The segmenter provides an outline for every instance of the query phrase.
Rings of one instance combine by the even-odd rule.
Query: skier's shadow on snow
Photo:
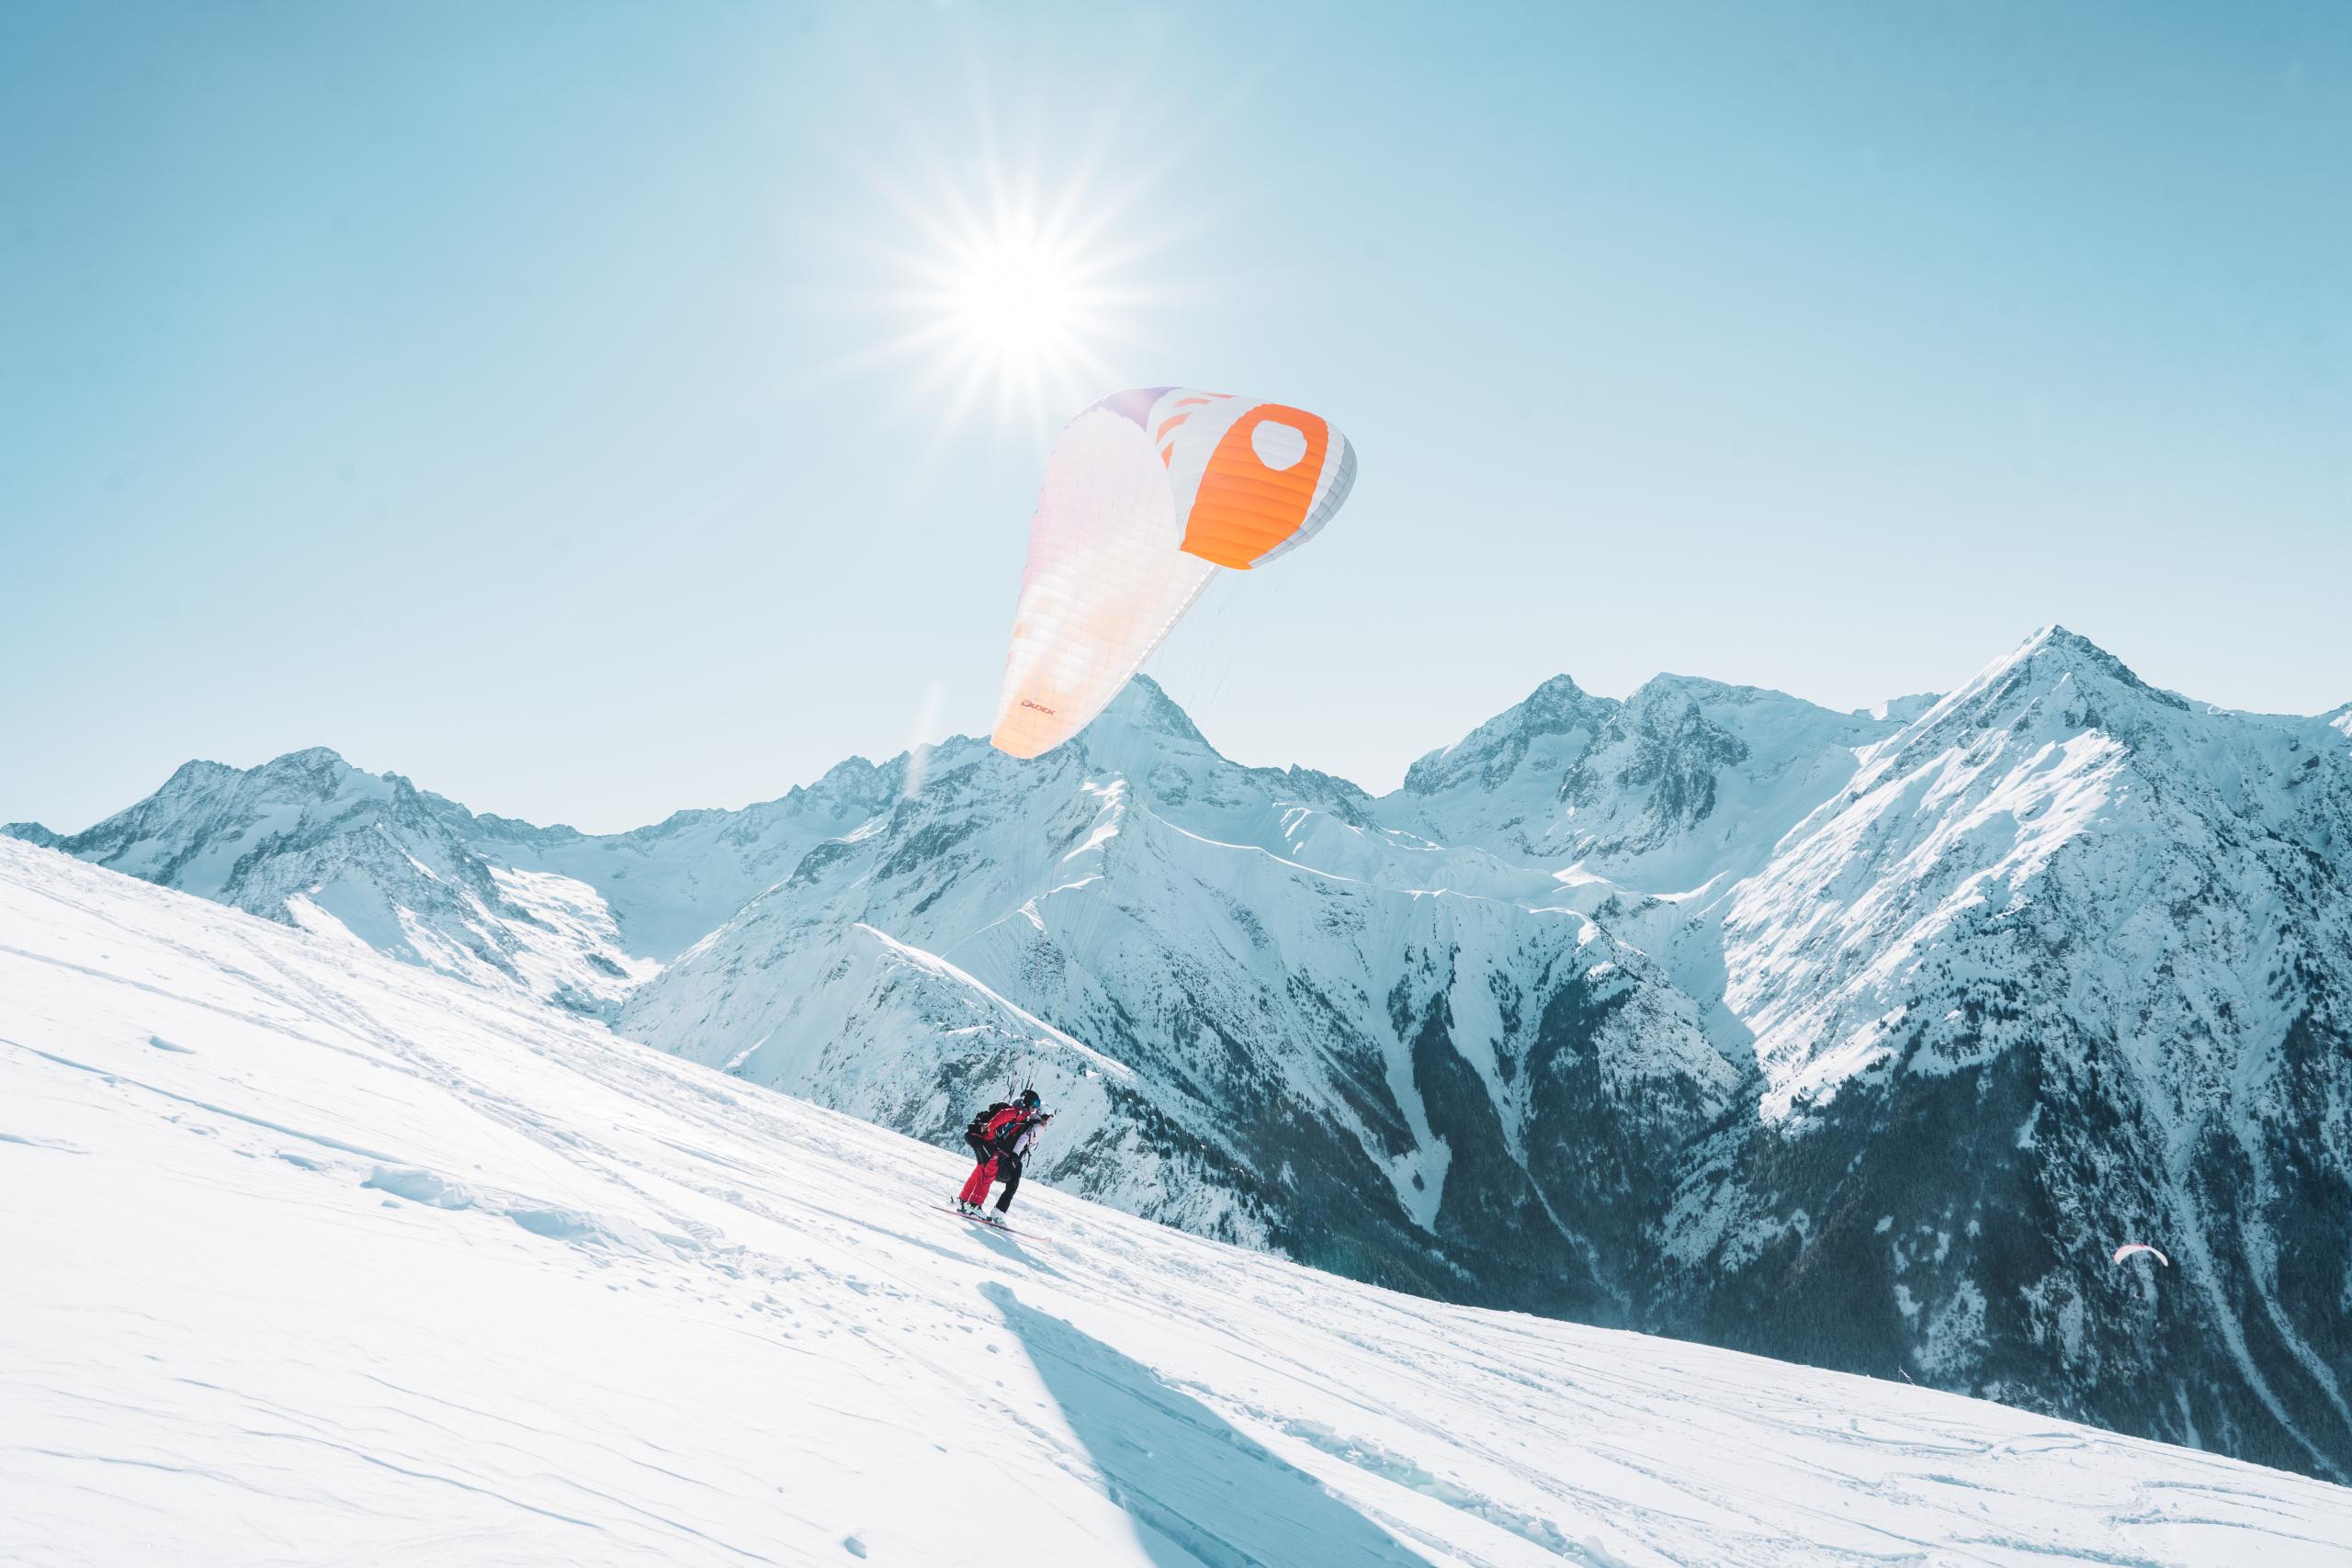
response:
[[[1315,1564],[1319,1568],[1426,1568],[1426,1563],[1313,1480],[1235,1428],[1203,1404],[1169,1385],[1154,1371],[1060,1320],[1023,1305],[1006,1286],[991,1282],[979,1287],[1015,1336],[1104,1481],[1110,1497],[1130,1514],[1146,1553],[1159,1568],[1192,1568],[1243,1562]]]
[[[982,1224],[976,1227],[985,1244],[997,1252],[1021,1263],[1038,1273],[1058,1280],[1066,1278],[1061,1272],[1034,1258],[1014,1237],[1011,1232]]]

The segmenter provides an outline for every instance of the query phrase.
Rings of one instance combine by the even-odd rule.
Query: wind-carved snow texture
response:
[[[1041,1188],[1022,1194],[1009,1235],[941,1211],[961,1159],[616,1036],[600,1024],[17,843],[0,842],[0,1561],[25,1565],[406,1562],[466,1565],[910,1562],[974,1568],[1006,1559],[1114,1568],[1744,1564],[2344,1562],[2352,1493],[2321,1482],[1948,1394],[1681,1343],[1397,1295],[1156,1225]],[[876,945],[870,959],[971,988],[916,953]]]
[[[1032,1077],[1062,1111],[1032,1168],[1036,1179],[1191,1230],[1446,1299],[1641,1327],[1988,1396],[2336,1478],[2352,1463],[2352,707],[2312,719],[2222,713],[2153,690],[2088,641],[2052,627],[1955,690],[1845,715],[1758,689],[1661,675],[1621,703],[1555,678],[1374,798],[1330,775],[1232,764],[1146,679],[1072,745],[1024,764],[967,739],[877,766],[855,760],[778,801],[604,838],[492,818],[311,752],[243,774],[194,763],[156,797],[62,847],[278,919],[340,927],[391,955],[570,1005],[688,1058],[949,1146],[972,1109]],[[2175,1268],[2105,1261],[2126,1239],[2159,1241]]]

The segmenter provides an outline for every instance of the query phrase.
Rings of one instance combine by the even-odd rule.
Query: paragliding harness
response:
[[[989,1184],[1001,1178],[1006,1185],[997,1209],[1003,1213],[1020,1184],[1024,1160],[1017,1146],[1023,1134],[1049,1121],[1050,1114],[1038,1111],[1034,1085],[1026,1085],[1010,1099],[992,1102],[967,1123],[964,1139],[974,1153],[978,1167],[967,1185],[964,1202],[985,1201]]]
[[[989,1125],[1000,1113],[1012,1108],[1011,1101],[1000,1100],[991,1103],[974,1116],[967,1124],[964,1136],[967,1145],[971,1145],[983,1160],[989,1157],[986,1148]]]

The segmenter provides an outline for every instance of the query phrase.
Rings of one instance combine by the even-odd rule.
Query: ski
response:
[[[941,1211],[1002,1232],[1009,1235],[1023,1235],[1026,1233],[1015,1231],[1001,1221],[979,1215],[966,1213],[948,1206],[939,1206]]]

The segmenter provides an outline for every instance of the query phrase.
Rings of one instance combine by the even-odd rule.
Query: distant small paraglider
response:
[[[2142,1243],[2129,1243],[2117,1247],[2110,1261],[2118,1266],[2135,1254],[2145,1253],[2154,1257],[2159,1264],[2169,1268],[2169,1261],[2164,1253],[2152,1245]]]

